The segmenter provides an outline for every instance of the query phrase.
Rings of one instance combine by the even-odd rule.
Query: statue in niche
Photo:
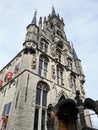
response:
[[[55,106],[57,101],[56,102],[57,89],[55,84],[54,82],[51,90],[50,99],[51,105],[52,103],[54,107]],[[53,95],[54,95],[54,96],[53,97]]]
[[[69,75],[69,87],[72,88],[73,86],[73,80],[71,75]]]
[[[55,115],[54,108],[52,104],[50,104],[48,105],[47,114],[47,130],[54,130],[55,124]]]
[[[55,117],[54,109],[52,104],[50,104],[48,105],[47,116],[48,120],[54,121]]]
[[[36,57],[36,53],[33,53],[32,62],[31,67],[33,68],[31,69],[36,69],[36,64],[37,60]]]
[[[52,44],[51,47],[51,55],[54,57],[56,57],[56,44]]]
[[[52,78],[55,79],[55,67],[56,66],[52,65]]]

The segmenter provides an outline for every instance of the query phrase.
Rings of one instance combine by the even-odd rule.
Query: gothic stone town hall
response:
[[[85,91],[83,85],[85,81],[85,77],[82,70],[81,61],[78,57],[73,46],[67,39],[66,34],[64,31],[64,22],[62,18],[56,12],[53,6],[51,13],[46,17],[42,21],[42,17],[40,17],[38,26],[36,19],[36,11],[31,23],[27,27],[27,31],[24,43],[23,44],[23,49],[3,68],[0,72],[0,128],[7,130],[77,130],[81,129],[80,117],[76,120],[77,111],[75,108],[75,103],[74,101],[76,93],[76,89],[80,91],[81,98],[84,99],[85,97]],[[88,126],[91,127],[90,117],[88,116],[86,120]],[[88,111],[85,111],[85,114],[88,114]]]

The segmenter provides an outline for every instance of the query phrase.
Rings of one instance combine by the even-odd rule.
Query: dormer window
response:
[[[46,53],[47,53],[48,47],[48,43],[43,39],[41,39],[40,43],[40,47],[39,47],[41,51],[42,51]]]

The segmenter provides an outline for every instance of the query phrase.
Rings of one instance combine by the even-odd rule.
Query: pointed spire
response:
[[[32,24],[36,25],[37,22],[36,21],[37,9],[34,13],[34,15],[33,19],[31,23]]]
[[[52,8],[52,15],[56,15],[55,9],[53,5]]]
[[[71,44],[73,55],[75,60],[78,60],[79,59],[74,48],[72,41],[71,40]]]
[[[40,17],[39,21],[39,25],[43,26],[42,25],[42,17]]]
[[[73,55],[75,60],[78,60],[79,59],[74,48],[73,49]]]

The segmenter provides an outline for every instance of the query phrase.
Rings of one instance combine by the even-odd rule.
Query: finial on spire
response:
[[[34,16],[38,15],[37,14],[37,8],[34,13]]]
[[[73,43],[71,40],[71,47],[74,48]]]
[[[36,25],[36,20],[37,10],[35,10],[33,19],[31,23],[32,24]]]
[[[54,6],[52,6],[52,15],[56,15]]]

